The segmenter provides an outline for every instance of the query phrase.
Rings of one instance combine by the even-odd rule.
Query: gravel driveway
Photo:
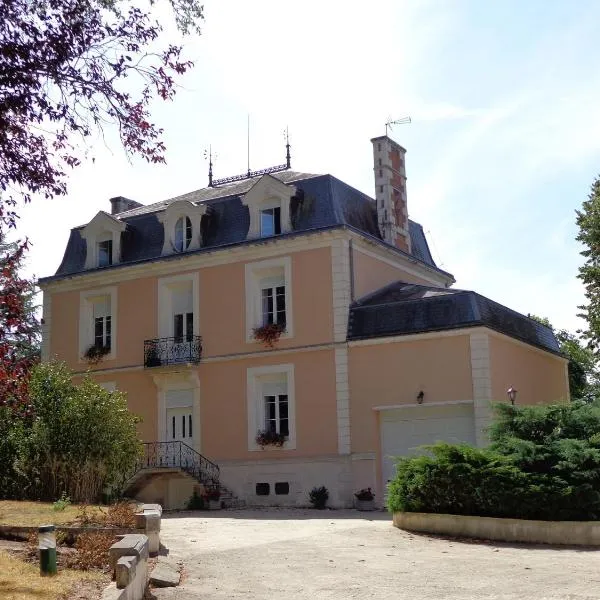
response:
[[[596,550],[470,542],[407,533],[393,527],[389,515],[382,513],[361,513],[349,510],[321,511],[307,510],[266,509],[254,510],[184,513],[163,516],[161,538],[171,557],[185,563],[186,573],[181,587],[155,591],[157,598],[185,600],[198,599],[208,600],[227,599],[263,600],[287,598],[301,600],[340,599],[455,599],[487,598],[502,599],[598,599],[600,595],[600,554]]]

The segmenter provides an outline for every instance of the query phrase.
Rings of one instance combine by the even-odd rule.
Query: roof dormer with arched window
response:
[[[164,231],[164,239],[162,251],[162,255],[187,252],[199,249],[202,245],[201,234],[201,220],[206,211],[206,207],[204,204],[196,205],[186,200],[180,200],[171,203],[162,214],[157,217],[163,223]]]

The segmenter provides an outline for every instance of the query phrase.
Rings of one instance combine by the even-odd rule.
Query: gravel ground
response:
[[[538,546],[512,545],[439,538],[408,533],[393,527],[389,515],[382,513],[361,513],[349,510],[322,511],[306,510],[264,509],[254,510],[184,513],[163,516],[161,538],[171,557],[186,564],[181,587],[154,591],[157,598],[184,600],[217,600],[226,599],[265,600],[285,597],[298,600],[343,599],[524,599],[597,600],[600,596],[599,552],[595,550]]]

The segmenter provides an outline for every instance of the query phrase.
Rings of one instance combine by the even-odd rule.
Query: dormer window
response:
[[[162,254],[167,255],[175,253],[198,250],[202,245],[201,234],[201,223],[202,217],[205,213],[207,208],[205,204],[201,204],[197,205],[187,200],[177,200],[170,203],[162,214],[158,214],[159,221],[163,223],[164,231],[164,237]]]
[[[183,252],[189,248],[192,238],[192,224],[190,218],[186,216],[187,217],[180,217],[175,224],[175,232],[174,247],[177,252]]]
[[[105,267],[120,263],[121,247],[121,238],[123,233],[126,229],[126,224],[113,216],[101,211],[86,226],[81,229],[81,237],[86,241],[86,253],[85,268],[89,269]]]
[[[261,211],[261,237],[269,237],[275,235],[279,235],[281,232],[281,207],[273,207]]]
[[[250,220],[247,239],[263,238],[270,237],[289,232],[292,228],[290,220],[290,200],[296,193],[296,188],[291,185],[287,185],[270,175],[263,175],[241,199],[243,205],[248,207]]]
[[[98,267],[104,267],[109,266],[113,264],[113,243],[112,238],[108,240],[100,241],[98,244]]]

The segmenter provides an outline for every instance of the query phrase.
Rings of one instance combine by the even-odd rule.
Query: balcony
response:
[[[161,338],[153,339],[144,341],[144,367],[148,368],[190,363],[196,364],[200,361],[202,350],[202,340],[201,336],[190,336]]]

